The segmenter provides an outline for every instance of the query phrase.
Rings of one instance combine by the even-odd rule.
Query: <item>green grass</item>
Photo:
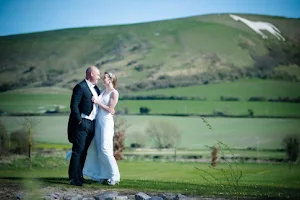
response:
[[[233,149],[231,152],[227,150],[223,150],[224,154],[230,159],[233,153],[235,157],[241,158],[237,160],[243,160],[247,162],[246,158],[251,162],[256,162],[254,161],[256,158],[261,159],[286,159],[286,155],[285,152],[266,150],[259,150],[258,152],[255,150],[237,150]],[[155,160],[154,156],[160,156],[160,159],[164,160],[173,161],[174,159],[174,149],[161,150],[153,149],[136,149],[138,150],[130,149],[125,149],[123,155],[129,159],[132,157],[137,160]],[[199,150],[191,149],[176,149],[176,159],[178,160],[193,161],[194,159],[199,161],[203,161],[211,158],[211,149],[204,150],[206,149],[197,149]],[[200,156],[205,159],[198,158]]]
[[[127,159],[132,160],[154,160],[154,156],[159,156],[160,160],[169,161],[174,161],[174,148],[168,149],[158,149],[150,148],[152,149],[146,148],[131,148],[127,147],[123,152],[123,154]],[[237,160],[243,160],[247,162],[246,158],[251,160],[249,161],[252,162],[256,159],[286,159],[286,154],[282,151],[277,151],[265,149],[257,151],[256,149],[232,149],[231,152],[226,149],[222,151],[230,159],[233,153],[235,157],[241,158]],[[204,158],[206,160],[211,158],[211,150],[207,148],[208,149],[192,149],[180,148],[176,150],[176,160],[182,160],[191,161],[194,159]],[[48,150],[52,151],[61,150],[69,150],[73,147],[71,144],[51,143],[44,143],[38,142],[34,144],[34,148],[39,150],[43,150],[47,151]]]
[[[245,101],[254,96],[262,96],[268,98],[288,97],[295,98],[300,96],[299,83],[295,82],[252,80],[240,80],[242,81],[186,87],[169,89],[165,89],[142,92],[130,93],[129,95],[166,95],[170,96],[174,95],[191,97],[192,96],[205,97],[208,101],[192,101],[188,100],[184,101],[166,100],[144,100],[136,101],[120,100],[116,109],[119,110],[128,108],[130,114],[138,114],[140,107],[145,106],[151,109],[150,114],[213,114],[213,111],[220,111],[226,114],[235,115],[248,115],[248,109],[254,110],[254,115],[277,116],[300,116],[300,104],[295,103],[267,102],[251,102]],[[62,111],[68,112],[71,95],[71,90],[67,90],[48,88],[38,89],[40,88],[33,88],[0,93],[0,110],[7,112],[15,112],[19,113],[26,112],[36,112],[41,113],[47,110],[56,108],[56,106],[60,106]],[[241,98],[241,101],[235,102],[228,102],[220,101],[221,96]],[[121,95],[128,95],[121,93]]]
[[[70,150],[72,148],[72,144],[71,143],[67,144],[55,143],[45,143],[37,142],[34,144],[34,148],[37,149],[50,149],[55,150],[53,149],[58,150]]]
[[[130,93],[130,95],[156,95],[179,96],[184,96],[191,97],[196,96],[205,98],[209,101],[219,101],[221,96],[229,97],[233,97],[240,98],[241,101],[245,101],[254,96],[259,97],[271,98],[286,97],[294,98],[300,96],[300,83],[298,82],[278,81],[272,80],[246,79],[232,82],[228,82],[187,87],[182,87],[152,90],[137,92]]]
[[[213,115],[215,111],[222,112],[227,115],[248,115],[248,109],[252,109],[254,113],[254,116],[271,116],[294,117],[300,117],[300,104],[276,102],[243,102],[207,101],[177,100],[120,100],[115,110],[122,110],[127,108],[129,114],[140,114],[140,107],[146,107],[150,109],[150,114],[176,114],[199,115]],[[0,108],[4,111],[10,113],[43,113],[47,110],[54,110],[57,106],[61,106],[61,111],[65,112],[69,112],[69,95],[31,95],[27,95],[11,95],[1,98]]]
[[[176,126],[181,133],[181,138],[179,148],[196,149],[206,149],[205,145],[211,146],[216,144],[217,140],[221,140],[226,144],[233,148],[244,149],[248,147],[256,148],[257,142],[259,142],[259,149],[276,149],[281,148],[281,140],[287,135],[293,133],[299,135],[299,119],[286,119],[234,118],[205,118],[213,128],[213,131],[208,129],[200,117],[176,117],[154,116],[143,116],[137,115],[135,116],[122,116],[126,121],[129,126],[126,132],[126,145],[128,146],[132,143],[136,142],[137,136],[144,140],[146,146],[152,146],[152,141],[145,135],[145,131],[150,121],[166,121]],[[35,141],[43,143],[55,143],[68,144],[67,137],[67,128],[68,116],[43,116],[39,117],[35,117],[38,124],[35,129],[34,136]],[[0,119],[10,133],[23,127],[18,123],[23,117],[1,117]]]
[[[149,162],[137,162],[119,161],[118,163],[121,174],[121,183],[113,189],[130,189],[135,191],[154,192],[168,192],[181,193],[189,195],[199,195],[208,196],[212,195],[219,196],[231,196],[226,184],[224,184],[225,188],[221,190],[218,184],[209,184],[202,178],[201,174],[209,178],[208,176],[201,171],[196,169],[196,167],[216,176],[221,181],[225,181],[221,172],[208,167],[208,164],[194,163]],[[272,197],[294,198],[299,195],[300,184],[299,180],[300,176],[299,164],[293,166],[290,171],[288,164],[264,164],[238,164],[238,168],[243,171],[243,175],[240,184],[239,192],[241,196]],[[30,172],[26,167],[26,160],[22,159],[16,160],[10,164],[1,164],[0,178],[1,182],[16,182],[28,179],[33,179],[43,185],[49,186],[69,187],[67,177],[68,163],[62,157],[35,157],[33,168]],[[96,183],[84,186],[88,188],[109,188],[106,186],[102,186]],[[227,164],[219,164],[218,168],[228,169]],[[15,164],[17,161],[19,165]]]
[[[134,161],[136,162],[119,161],[118,164],[122,175],[122,179],[147,180],[158,181],[189,182],[197,184],[205,184],[206,182],[199,176],[200,172],[195,167],[206,170],[208,170],[212,173],[215,173],[213,169],[208,169],[208,164],[194,163],[148,162],[144,162]],[[299,184],[300,171],[298,169],[299,165],[292,166],[292,170],[289,170],[288,164],[239,164],[238,166],[244,173],[242,183],[250,182],[252,185],[255,181],[257,185],[267,185],[272,183],[278,185],[282,185],[283,183],[287,186],[294,186]],[[68,163],[69,162],[61,160],[57,165],[44,165],[45,167],[34,168],[33,173],[29,173],[25,166],[16,168],[12,167],[5,168],[1,167],[0,177],[6,176],[8,177],[12,176],[31,177],[67,177]],[[220,164],[219,167],[226,168],[226,164]],[[11,172],[7,171],[4,174],[4,170],[8,170],[9,168]],[[54,158],[47,158],[46,160],[53,159]],[[45,161],[45,158],[39,158]],[[221,175],[218,171],[217,175]],[[23,173],[21,169],[25,170]],[[49,161],[51,164],[53,161]],[[63,161],[66,164],[62,164]]]
[[[252,109],[254,113],[254,116],[271,116],[294,117],[300,117],[300,104],[293,103],[271,102],[243,102],[239,101],[235,102],[221,101],[208,101],[176,100],[126,100],[122,101],[119,101],[117,109],[121,110],[122,109],[127,108],[130,114],[140,114],[140,107],[146,107],[150,109],[149,114],[176,114],[199,115],[213,115],[215,111],[223,112],[226,115],[241,115],[248,116],[248,109]]]
[[[69,110],[69,103],[71,96],[71,94],[63,94],[65,93],[59,94],[41,94],[19,93],[18,92],[14,93],[0,94],[0,99],[1,101],[0,106],[1,110],[3,110],[7,112],[22,113],[43,113],[47,110],[53,110],[58,106],[60,106],[62,111],[67,110]]]

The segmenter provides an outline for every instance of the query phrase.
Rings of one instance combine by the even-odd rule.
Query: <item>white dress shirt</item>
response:
[[[93,108],[89,116],[88,116],[83,113],[81,113],[81,117],[84,118],[91,120],[91,121],[95,119],[98,109],[98,107],[94,102],[93,104]],[[98,97],[98,95],[95,88],[94,89],[95,85],[91,83],[91,82],[86,79],[85,80],[89,88],[93,95],[93,96]]]

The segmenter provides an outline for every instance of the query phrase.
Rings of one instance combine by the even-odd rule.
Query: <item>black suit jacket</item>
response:
[[[93,108],[93,103],[91,100],[93,95],[88,86],[85,80],[83,80],[83,81],[79,83],[74,87],[71,99],[70,107],[71,111],[68,123],[68,138],[69,142],[73,143],[74,133],[75,135],[75,129],[79,123],[82,119],[81,117],[81,113],[82,113],[88,116],[91,112]],[[100,94],[100,89],[96,86],[95,85],[95,89],[98,95]]]

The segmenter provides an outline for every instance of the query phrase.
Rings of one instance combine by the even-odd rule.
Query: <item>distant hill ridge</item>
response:
[[[258,21],[271,23],[278,28],[285,41],[280,40],[268,31],[262,31],[269,39],[264,39],[243,22],[234,20],[227,13],[217,15],[204,15],[178,19],[128,25],[69,29],[27,34],[0,37],[0,92],[6,91],[24,87],[40,87],[49,86],[67,88],[71,88],[79,81],[83,79],[84,72],[87,66],[92,65],[98,66],[102,72],[107,71],[115,72],[119,80],[119,89],[123,91],[136,91],[150,89],[206,84],[252,77],[264,79],[272,79],[294,81],[300,81],[300,20],[269,16],[241,14],[236,14],[241,17],[254,22]]]

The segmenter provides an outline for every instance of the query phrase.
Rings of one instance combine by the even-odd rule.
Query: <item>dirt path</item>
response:
[[[7,199],[11,200],[9,199],[13,199],[15,200],[17,195],[18,194],[22,192],[22,188],[20,184],[16,183],[6,182],[0,182],[0,199],[3,200],[1,199],[5,200]]]
[[[126,196],[130,199],[134,199],[134,195],[138,193],[143,191],[132,190],[128,189],[120,189],[116,188],[108,189],[99,188],[99,189],[84,187],[72,187],[50,186],[46,186],[36,190],[28,189],[24,189],[20,183],[16,183],[11,181],[2,181],[0,184],[0,199],[6,200],[10,200],[21,199],[29,199],[37,197],[40,197],[48,199],[48,197],[52,199],[60,199],[67,195],[74,197],[79,194],[83,197],[84,196],[89,197],[97,195],[109,191],[114,191],[118,192],[120,196]],[[223,198],[212,198],[196,196],[188,196],[192,200],[212,200],[210,199],[226,200]],[[147,193],[148,195],[153,196],[158,196],[162,195],[162,192],[158,193],[153,192]],[[165,195],[169,196],[170,199],[174,199],[177,194],[173,194],[166,192]]]

